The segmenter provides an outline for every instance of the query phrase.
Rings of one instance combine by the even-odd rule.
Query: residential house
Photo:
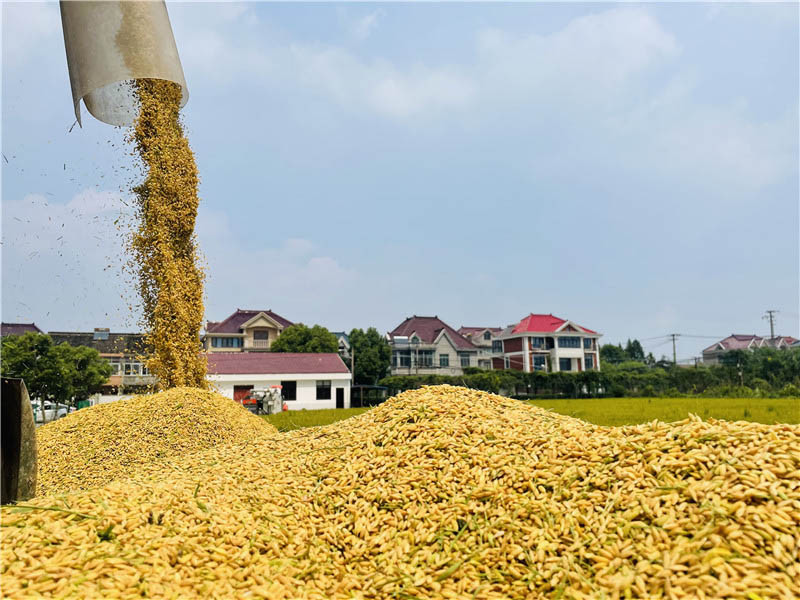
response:
[[[350,408],[351,374],[339,355],[334,353],[276,353],[260,352],[218,353],[206,353],[208,365],[208,380],[221,394],[238,401],[245,397],[253,388],[260,389],[280,386],[282,396],[289,410],[335,408]]]
[[[66,343],[71,346],[85,346],[96,349],[102,358],[108,359],[112,367],[112,373],[108,381],[102,387],[101,396],[116,396],[126,393],[145,391],[155,384],[155,377],[150,374],[143,361],[143,356],[147,354],[144,334],[136,333],[113,333],[107,328],[95,328],[93,332],[48,332],[54,344]]]
[[[494,336],[502,332],[502,328],[498,327],[470,327],[462,326],[457,332],[470,341],[479,349],[478,360],[478,365],[480,368],[491,369],[492,342]]]
[[[799,341],[791,336],[777,336],[773,338],[744,334],[731,334],[731,335],[713,344],[702,351],[703,363],[710,365],[720,364],[720,357],[731,350],[753,350],[768,347],[779,349],[789,348]]]
[[[3,337],[15,335],[23,335],[26,333],[45,333],[34,324],[36,323],[7,323],[3,322],[0,326],[0,337]]]
[[[205,333],[202,337],[202,343],[205,351],[215,353],[261,351],[268,351],[271,345],[284,329],[294,323],[270,310],[238,310],[221,322],[208,322]]]
[[[598,341],[601,334],[568,320],[557,317],[551,314],[531,314],[516,324],[510,326],[494,337],[493,344],[495,353],[492,358],[493,369],[512,369],[526,372],[539,371],[555,372],[562,371],[578,372],[600,368],[599,346]]]
[[[386,336],[392,349],[391,375],[422,375],[427,374],[462,375],[465,367],[478,367],[479,348],[437,317],[425,317],[416,315],[406,319]]]
[[[337,337],[338,351],[339,355],[345,360],[349,360],[351,356],[350,351],[351,347],[350,344],[349,335],[344,332],[331,332]]]

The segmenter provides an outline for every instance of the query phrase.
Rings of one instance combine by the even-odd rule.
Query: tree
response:
[[[624,351],[626,355],[628,360],[643,362],[645,361],[645,355],[642,347],[639,341],[635,339],[632,342],[629,338]]]
[[[625,352],[620,345],[606,344],[601,346],[600,353],[601,361],[610,364],[619,364],[627,359]]]
[[[44,334],[27,333],[21,336],[9,336],[2,339],[2,362],[1,371],[3,376],[23,378],[32,400],[38,398],[42,405],[43,416],[45,400],[56,403],[73,404],[76,400],[85,399],[100,385],[106,381],[112,372],[111,365],[105,360],[101,358],[96,350],[86,347],[72,347],[65,343],[55,346],[50,337]]]
[[[374,385],[380,380],[387,376],[390,368],[391,349],[387,341],[373,326],[365,332],[360,329],[353,329],[349,335],[351,354],[355,354],[355,371],[353,375],[353,384],[361,384]]]
[[[107,381],[112,372],[112,367],[108,361],[101,358],[97,350],[84,346],[72,347],[65,343],[53,347],[61,356],[69,372],[71,380],[71,400],[74,405],[79,401],[88,399],[101,385]]]
[[[316,325],[310,328],[302,323],[289,326],[285,329],[270,347],[271,351],[276,352],[319,353],[338,353],[338,343],[335,335],[322,326]]]

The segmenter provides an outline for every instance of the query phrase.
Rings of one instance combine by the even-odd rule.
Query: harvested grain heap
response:
[[[56,494],[100,486],[119,478],[128,478],[144,468],[153,469],[153,463],[184,454],[208,449],[216,445],[243,442],[275,433],[275,428],[231,400],[216,393],[190,388],[175,388],[168,391],[86,408],[37,429],[38,459],[38,496]]]
[[[689,420],[674,424],[655,423],[627,428],[603,428],[478,391],[442,386],[407,392],[362,415],[328,426],[259,439],[246,445],[224,446],[171,461],[149,479],[114,484],[63,498],[40,498],[28,504],[49,509],[3,507],[2,582],[7,598],[34,595],[92,597],[437,598],[795,598],[800,596],[800,426]]]
[[[148,369],[156,376],[160,390],[178,386],[206,387],[206,363],[200,354],[199,335],[203,318],[203,271],[198,267],[194,228],[198,205],[198,176],[195,161],[179,119],[181,87],[171,82],[153,79],[142,79],[134,82],[140,105],[140,111],[130,138],[146,170],[146,180],[135,189],[139,222],[131,243],[132,267],[137,274],[145,327],[152,355],[147,358]]]

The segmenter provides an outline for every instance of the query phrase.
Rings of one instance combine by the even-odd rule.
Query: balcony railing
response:
[[[251,347],[253,348],[266,349],[269,347],[269,341],[267,340],[253,340],[252,343]]]

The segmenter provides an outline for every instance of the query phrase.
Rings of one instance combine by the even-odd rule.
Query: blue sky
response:
[[[215,321],[240,308],[270,308],[290,319],[339,329],[374,326],[385,332],[410,315],[438,315],[452,325],[508,325],[530,312],[553,313],[604,333],[605,343],[677,333],[709,336],[769,332],[762,312],[778,308],[778,333],[799,336],[798,99],[798,4],[309,4],[167,3],[191,96],[183,114],[202,177],[198,238],[207,263],[206,316]],[[124,146],[124,132],[87,118],[69,132],[74,120],[57,3],[3,4],[2,211],[2,320],[34,321],[46,330],[136,327],[135,292],[123,270],[124,250],[118,219],[128,223],[129,184],[139,176]],[[712,340],[682,338],[678,358],[694,356]],[[658,356],[672,348],[645,343]]]

